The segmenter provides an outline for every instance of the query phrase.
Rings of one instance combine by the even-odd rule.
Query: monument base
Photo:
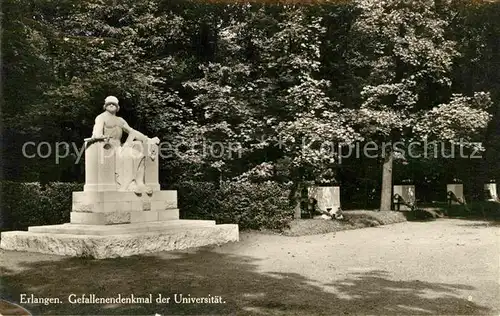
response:
[[[99,259],[121,257],[164,251],[169,251],[239,241],[239,235],[238,224],[228,224],[216,225],[215,221],[195,220],[172,220],[168,221],[110,225],[95,225],[67,224],[29,227],[28,231],[11,231],[1,233],[0,249],[33,252],[68,256],[89,257]]]

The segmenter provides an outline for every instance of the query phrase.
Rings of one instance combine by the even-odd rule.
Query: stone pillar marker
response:
[[[85,180],[84,191],[72,193],[73,204],[69,223],[58,225],[36,226],[29,227],[27,231],[1,232],[0,249],[26,251],[72,256],[89,256],[97,259],[128,256],[140,254],[216,244],[239,240],[239,232],[238,225],[232,224],[216,225],[214,220],[180,220],[177,205],[177,190],[161,190],[158,175],[159,156],[158,151],[159,138],[150,138],[133,129],[121,118],[115,115],[118,109],[118,99],[114,97],[107,97],[104,106],[105,111],[96,118],[92,137],[85,140]],[[121,145],[122,131],[129,134],[127,141]]]
[[[395,202],[395,210],[404,211],[410,211],[411,209],[412,208],[407,205],[405,205],[401,204],[397,205],[395,196],[396,197],[400,196],[403,200],[403,201],[411,205],[414,205],[416,201],[416,195],[415,186],[410,184],[404,184],[400,185],[394,185],[393,190],[393,199]]]
[[[317,207],[322,211],[334,214],[334,213],[338,212],[341,208],[340,197],[340,186],[314,186],[309,188],[309,198],[314,198],[317,202]]]
[[[484,189],[486,198],[488,201],[499,201],[497,188],[497,184],[495,182],[491,181],[491,182],[484,185]]]
[[[455,183],[451,184],[447,184],[447,196],[450,201],[451,205],[457,205],[462,204],[465,202],[463,185],[462,183]],[[451,196],[449,195],[453,194],[453,196]],[[457,199],[453,198],[453,197],[454,196]]]

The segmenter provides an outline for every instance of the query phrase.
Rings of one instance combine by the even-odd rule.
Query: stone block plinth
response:
[[[169,210],[155,211],[131,211],[109,212],[94,213],[76,212],[70,212],[70,223],[77,224],[102,225],[109,225],[120,224],[135,223],[159,221],[172,220],[179,219],[179,209],[167,209]]]
[[[91,257],[98,259],[121,257],[195,247],[239,241],[238,225],[231,224],[217,225],[212,221],[204,221],[176,220],[161,222],[106,226],[100,225],[82,225],[68,224],[32,227],[27,231],[11,231],[2,233],[0,247],[5,250],[12,250],[71,256]]]
[[[179,211],[177,208],[177,191],[157,191],[150,194],[137,194],[133,192],[120,192],[116,191],[96,192],[73,192],[73,201],[70,222],[75,224],[106,225],[145,222],[170,220],[179,219]]]
[[[104,212],[137,211],[144,211],[153,210],[158,211],[177,208],[177,191],[173,190],[155,191],[151,195],[145,194],[136,194],[133,192],[120,192],[116,191],[102,192],[73,192],[73,198],[72,211],[77,212]]]
[[[160,251],[165,251],[225,243],[239,240],[239,234],[238,225],[216,225],[215,221],[203,220],[180,220],[177,205],[177,191],[157,191],[150,194],[137,194],[133,192],[104,191],[100,192],[93,191],[73,192],[73,204],[70,216],[70,223],[59,225],[53,225],[29,227],[27,231],[1,232],[0,248],[7,250],[25,251],[70,256],[78,256],[91,257],[98,259],[129,256]]]
[[[57,225],[53,225],[35,226],[29,227],[28,231],[34,233],[68,234],[85,235],[95,235],[104,236],[122,234],[150,232],[155,232],[161,229],[168,230],[195,227],[211,227],[216,226],[215,221],[207,220],[169,220],[171,221],[153,222],[147,222],[123,225],[115,225],[111,226],[79,224],[73,224],[69,223]]]

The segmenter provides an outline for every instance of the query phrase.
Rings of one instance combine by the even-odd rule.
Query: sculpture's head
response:
[[[103,107],[103,109],[109,112],[114,114],[119,111],[120,107],[119,108],[119,103],[117,98],[113,96],[108,96],[105,100]]]

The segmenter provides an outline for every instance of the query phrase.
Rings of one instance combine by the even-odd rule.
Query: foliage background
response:
[[[115,95],[120,99],[121,115],[135,128],[164,141],[179,145],[180,154],[161,161],[160,181],[169,189],[188,181],[208,181],[218,189],[224,181],[246,179],[255,182],[271,180],[281,184],[311,182],[342,184],[342,200],[346,208],[362,208],[377,207],[379,198],[381,165],[377,159],[348,159],[339,165],[318,149],[310,153],[302,152],[296,141],[304,136],[345,143],[366,139],[369,133],[349,123],[349,110],[358,110],[366,99],[366,87],[373,83],[370,67],[363,67],[363,60],[373,61],[380,57],[363,44],[365,38],[354,30],[360,13],[354,2],[343,2],[308,6],[292,5],[211,3],[192,1],[92,1],[6,0],[2,7],[3,46],[2,51],[2,166],[4,179],[25,182],[84,181],[83,161],[75,164],[76,157],[73,153],[56,164],[55,157],[28,159],[22,156],[22,145],[27,141],[55,143],[65,141],[81,145],[84,138],[90,135],[94,117],[100,113],[103,100],[108,95]],[[454,178],[464,179],[469,197],[480,195],[484,181],[500,178],[497,152],[500,148],[498,99],[500,95],[500,68],[499,64],[500,4],[474,1],[453,1],[437,11],[444,22],[443,36],[456,44],[457,55],[448,73],[451,84],[442,92],[426,87],[424,105],[427,109],[442,104],[455,93],[472,98],[476,92],[487,91],[493,102],[487,110],[492,118],[485,133],[474,134],[471,140],[482,141],[487,149],[482,160],[451,159],[410,160],[395,163],[395,183],[411,177],[418,188],[416,197],[423,201],[444,200],[446,192],[437,190]],[[243,144],[236,155],[216,158],[204,154],[202,140],[209,144],[221,141]],[[469,116],[463,101],[456,108],[455,117]],[[275,146],[279,139],[285,140],[282,149]],[[291,186],[290,196],[299,189]]]

